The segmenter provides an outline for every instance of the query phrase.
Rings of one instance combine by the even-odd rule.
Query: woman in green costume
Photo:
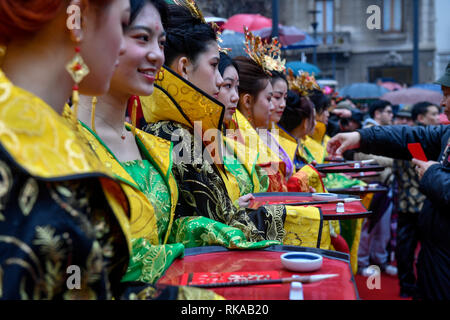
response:
[[[153,84],[164,61],[165,25],[167,21],[167,8],[163,0],[132,0],[131,5],[131,21],[125,32],[126,50],[113,77],[110,90],[91,105],[91,98],[82,97],[79,112],[79,117],[85,136],[104,164],[109,167],[122,182],[122,186],[130,199],[131,213],[132,254],[127,273],[122,281],[144,281],[152,283],[159,279],[175,258],[182,256],[185,248],[206,245],[221,245],[231,248],[259,248],[273,243],[249,243],[241,231],[204,217],[194,217],[190,212],[186,212],[186,216],[178,219],[174,216],[180,193],[172,172],[172,152],[173,146],[171,142],[146,133],[125,122],[125,113],[128,103],[139,103],[138,99],[129,97],[138,95],[147,96],[153,93]]]

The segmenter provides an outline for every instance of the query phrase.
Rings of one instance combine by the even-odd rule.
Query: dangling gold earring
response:
[[[92,99],[91,117],[91,126],[92,130],[96,133],[95,124],[95,112],[97,101],[97,99],[95,95]]]
[[[132,96],[130,99],[129,103],[132,104],[131,121],[132,119],[132,132],[135,137],[136,135],[137,117],[137,109],[139,101],[139,97],[137,96]]]
[[[72,96],[73,118],[73,122],[76,128],[78,122],[77,115],[79,100],[79,89],[78,85],[89,72],[89,68],[88,67],[83,60],[80,54],[80,48],[77,46],[75,49],[75,55],[70,62],[66,65],[66,69],[72,78],[75,83],[72,89]]]
[[[0,45],[0,68],[3,60],[3,58],[6,54],[6,50],[8,48],[4,45]]]

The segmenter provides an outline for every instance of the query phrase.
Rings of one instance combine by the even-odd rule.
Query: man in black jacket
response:
[[[427,197],[418,218],[419,235],[421,244],[417,267],[418,276],[417,283],[417,299],[450,300],[450,126],[440,126],[415,127],[403,126],[380,126],[359,130],[355,132],[338,134],[329,141],[327,150],[330,155],[341,155],[345,150],[354,149],[363,152],[381,155],[398,159],[411,160],[407,145],[410,143],[421,143],[427,158],[438,161],[421,161],[417,159],[413,159],[420,182],[419,190]],[[445,108],[445,112],[450,118],[450,64],[449,62],[445,75],[436,82],[441,84],[444,97],[441,105]]]

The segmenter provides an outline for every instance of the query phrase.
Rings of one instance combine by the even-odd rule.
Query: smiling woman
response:
[[[234,228],[225,228],[223,224],[204,217],[191,217],[187,211],[185,217],[175,217],[175,211],[178,206],[180,193],[171,170],[173,165],[171,153],[173,148],[173,143],[144,132],[125,122],[125,111],[128,101],[132,102],[137,101],[137,95],[148,96],[153,94],[155,78],[160,77],[160,70],[164,60],[163,50],[166,39],[167,9],[164,0],[131,0],[131,21],[125,29],[125,54],[120,57],[120,63],[114,74],[109,92],[97,99],[95,110],[91,110],[90,98],[82,96],[79,116],[83,133],[100,159],[122,181],[121,185],[129,199],[131,215],[131,236],[132,250],[127,272],[121,281],[142,281],[154,284],[176,258],[183,255],[184,247],[192,247],[202,245],[221,245],[229,247],[257,247],[260,245],[247,243],[242,231]],[[207,63],[204,72],[211,72]],[[208,298],[206,291],[203,298]],[[197,74],[203,73],[198,69]]]

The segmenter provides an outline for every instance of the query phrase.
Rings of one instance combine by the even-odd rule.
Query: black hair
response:
[[[276,71],[270,71],[272,75],[271,78],[271,84],[273,85],[279,80],[284,80],[287,86],[289,87],[289,85],[286,77],[283,73]]]
[[[168,18],[169,16],[168,7],[167,3],[163,0],[130,0],[130,18],[129,22],[130,24],[134,21],[141,11],[143,9],[144,5],[148,3],[153,5],[159,13],[160,15],[162,24],[165,30],[167,28]]]
[[[417,119],[419,115],[425,115],[428,111],[428,107],[432,106],[436,106],[438,109],[439,111],[439,107],[434,104],[430,102],[424,101],[425,102],[420,102],[413,105],[411,113],[411,116],[413,121],[417,121]]]
[[[317,114],[319,115],[328,109],[330,105],[331,101],[321,90],[315,89],[309,94],[310,101],[311,100],[314,105]]]
[[[286,107],[279,122],[280,126],[289,132],[291,132],[297,127],[301,124],[304,119],[310,119],[313,115],[313,104],[308,98],[300,96],[299,94],[292,90],[288,90],[286,102]]]
[[[382,111],[388,106],[392,104],[388,101],[382,100],[377,100],[373,102],[372,102],[369,107],[369,113],[370,117],[374,119],[375,115],[375,111],[380,110],[378,111]]]
[[[250,58],[242,56],[238,56],[232,60],[238,65],[239,79],[239,95],[244,94],[249,94],[255,97],[268,85],[268,81],[270,81],[270,77],[266,74],[260,66]]]
[[[238,64],[234,61],[232,59],[229,55],[223,52],[220,52],[220,59],[218,67],[220,73],[223,77],[223,75],[227,67],[231,66],[235,67],[239,75],[239,68]]]
[[[197,60],[198,55],[206,51],[208,46],[211,41],[217,42],[216,34],[214,30],[209,24],[202,22],[202,20],[192,15],[188,8],[179,5],[169,4],[168,7],[169,16],[170,18],[166,30],[166,42],[164,50],[166,64],[170,65],[180,54],[184,55],[193,62]]]

